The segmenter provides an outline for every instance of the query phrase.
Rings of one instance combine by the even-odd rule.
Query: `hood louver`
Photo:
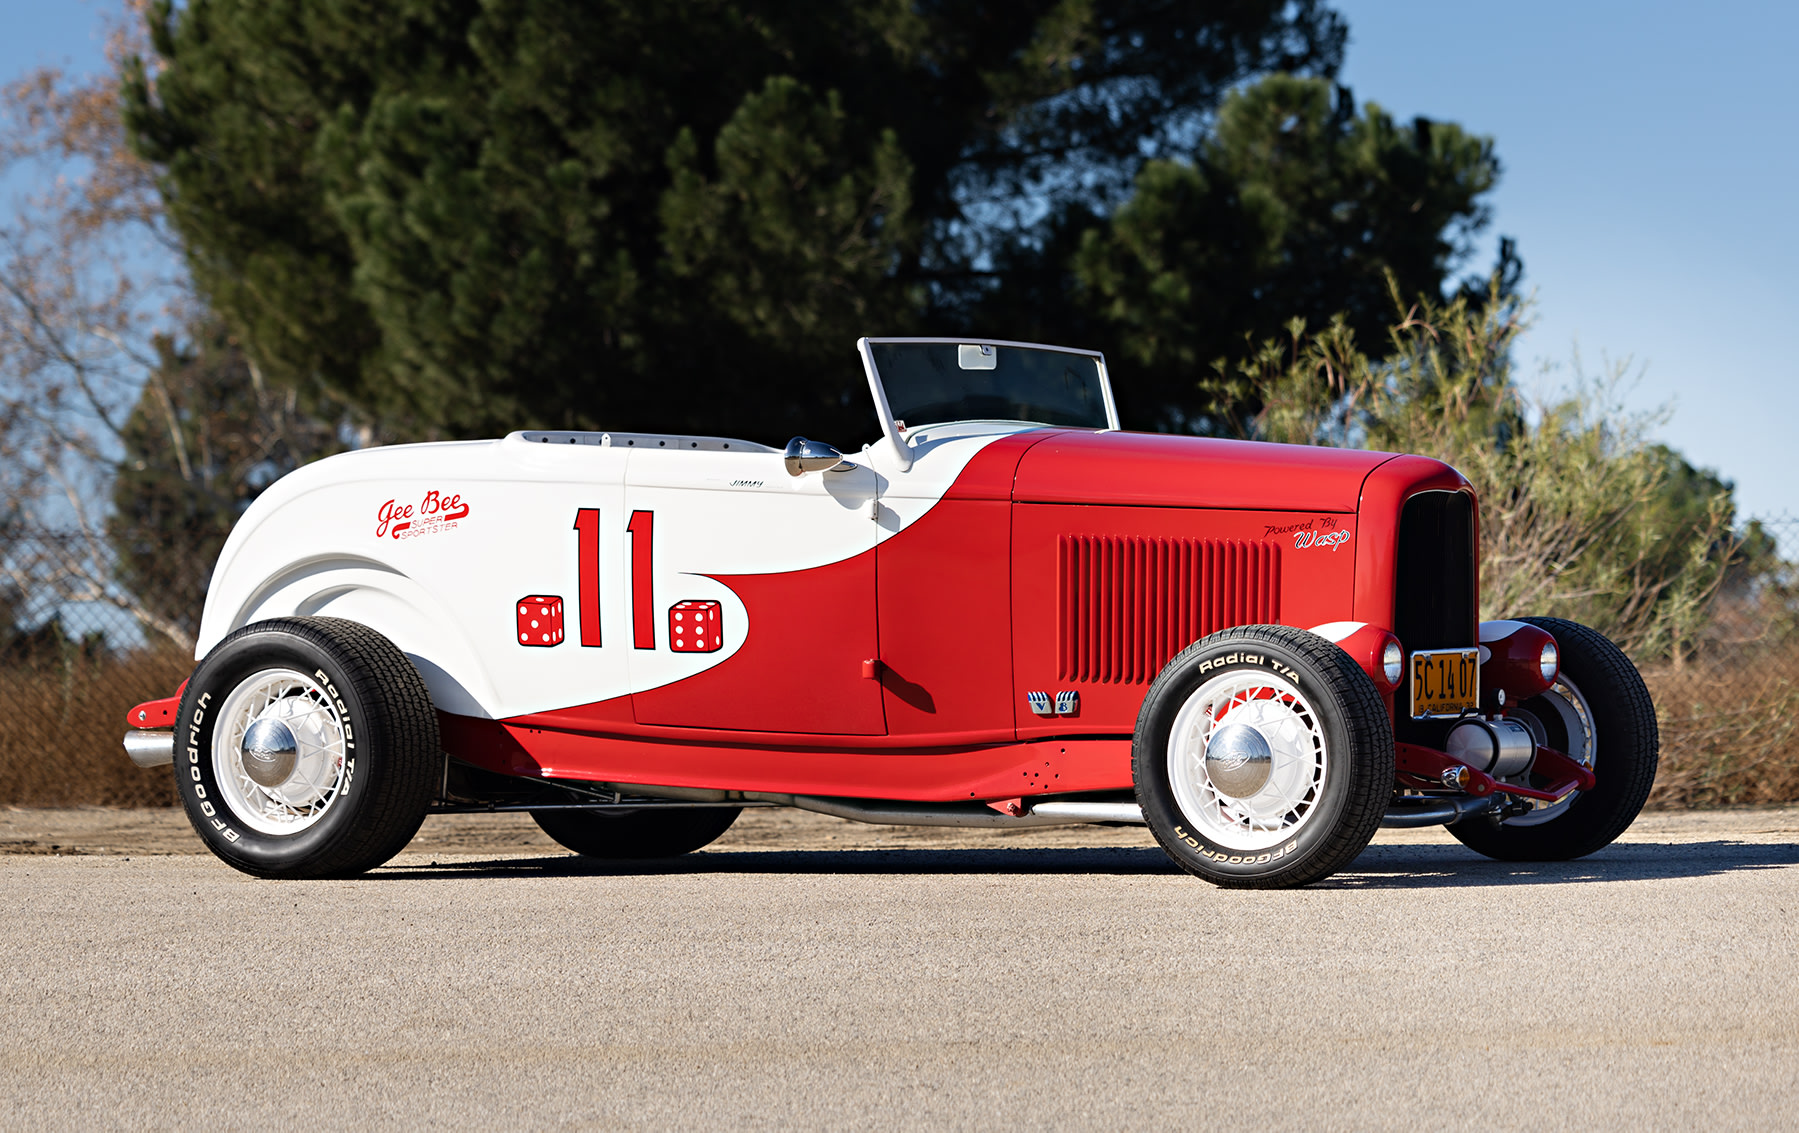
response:
[[[1277,623],[1279,618],[1280,547],[1262,542],[1067,535],[1060,538],[1058,576],[1058,677],[1066,681],[1148,683],[1177,652],[1211,632],[1237,625]]]

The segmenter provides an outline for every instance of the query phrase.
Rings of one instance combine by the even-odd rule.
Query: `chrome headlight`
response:
[[[1559,672],[1559,652],[1556,643],[1552,640],[1544,644],[1540,653],[1539,664],[1541,676],[1546,683],[1552,683]]]
[[[1388,683],[1397,686],[1400,682],[1403,675],[1403,653],[1400,643],[1394,640],[1389,640],[1383,649],[1382,658],[1383,673]]]

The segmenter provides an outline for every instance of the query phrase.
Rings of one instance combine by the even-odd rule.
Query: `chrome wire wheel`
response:
[[[293,669],[263,669],[244,679],[228,694],[213,727],[212,768],[223,801],[238,820],[255,831],[270,835],[294,835],[313,827],[342,795],[345,777],[347,727],[337,709],[314,680]]]
[[[1562,734],[1567,737],[1564,754],[1596,772],[1597,742],[1592,710],[1577,686],[1565,676],[1559,676],[1551,688],[1526,702],[1514,715],[1528,718],[1527,725],[1536,724],[1532,731],[1540,737],[1548,737],[1552,747]],[[1528,800],[1532,807],[1531,811],[1505,819],[1504,825],[1521,827],[1546,823],[1562,815],[1580,795],[1580,791],[1572,791],[1558,801]],[[1522,785],[1528,785],[1526,775],[1516,780]]]
[[[1323,723],[1297,687],[1277,675],[1239,670],[1214,677],[1197,688],[1180,708],[1171,727],[1167,752],[1168,781],[1179,809],[1202,836],[1232,850],[1250,854],[1277,846],[1304,827],[1322,800],[1329,766]]]

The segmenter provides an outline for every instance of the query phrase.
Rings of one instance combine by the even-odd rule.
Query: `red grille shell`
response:
[[[1058,677],[1063,680],[1108,683],[1148,683],[1177,652],[1209,633],[1236,625],[1279,622],[1280,550],[1277,544],[1256,541],[1198,540],[1118,536],[1062,535],[1058,547]]]

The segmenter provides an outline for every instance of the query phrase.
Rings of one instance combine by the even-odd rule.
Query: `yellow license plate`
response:
[[[1463,649],[1419,651],[1411,653],[1412,718],[1453,717],[1475,709],[1479,701],[1478,674],[1479,662],[1478,649]]]

